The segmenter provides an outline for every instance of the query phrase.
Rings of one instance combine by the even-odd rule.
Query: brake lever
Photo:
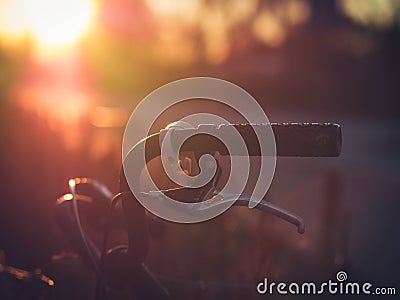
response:
[[[262,211],[270,213],[284,220],[297,226],[298,233],[303,234],[305,231],[305,225],[304,221],[301,217],[270,202],[262,199],[254,199],[254,196],[243,194],[233,194],[223,193],[216,188],[221,177],[222,169],[219,163],[217,161],[217,169],[211,181],[201,188],[187,188],[183,187],[159,191],[151,191],[148,193],[142,193],[142,195],[152,198],[163,199],[159,197],[162,194],[177,201],[187,202],[189,198],[192,202],[202,203],[208,199],[208,204],[204,204],[199,208],[204,210],[209,209],[213,209],[220,205],[224,205],[228,202],[234,202],[233,206],[248,206],[250,201],[251,200],[255,200],[258,204],[254,207]],[[188,208],[189,212],[190,214],[190,208]]]
[[[280,207],[270,202],[263,199],[255,199],[251,196],[246,194],[236,195],[223,194],[224,201],[232,201],[228,198],[236,199],[233,205],[236,206],[248,206],[251,199],[252,200],[256,200],[258,204],[254,208],[261,210],[261,211],[270,213],[296,226],[298,233],[303,234],[305,231],[305,222],[301,217],[294,213]],[[216,192],[220,192],[217,189]]]
[[[219,190],[214,190],[215,195],[209,199],[201,198],[197,198],[195,202],[201,203],[207,199],[207,204],[203,204],[200,208],[196,207],[188,208],[188,213],[191,213],[191,209],[195,210],[196,209],[204,210],[217,208],[219,206],[224,205],[228,202],[233,202],[233,206],[248,206],[251,199],[252,200],[256,200],[258,204],[254,208],[258,209],[264,212],[270,213],[296,226],[298,233],[303,234],[305,231],[305,222],[301,217],[270,202],[263,199],[254,199],[254,197],[246,194],[226,194],[228,193],[221,194]],[[168,197],[172,195],[178,196],[180,200],[185,199],[185,194],[187,194],[186,198],[191,199],[189,195],[193,195],[193,189],[187,188],[175,188],[175,189],[156,191],[151,191],[148,193],[142,193],[142,195],[154,199],[152,200],[161,201],[165,198],[159,197],[162,194]]]

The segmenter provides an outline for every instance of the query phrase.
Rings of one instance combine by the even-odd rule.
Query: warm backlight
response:
[[[82,34],[88,26],[93,11],[92,0],[2,0],[0,3],[0,35],[6,38],[11,39],[20,38],[26,36],[30,36],[36,44],[43,47],[50,46],[64,46],[75,42]]]

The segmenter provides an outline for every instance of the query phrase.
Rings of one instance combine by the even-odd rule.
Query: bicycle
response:
[[[120,192],[115,196],[100,182],[87,178],[75,178],[69,180],[70,193],[64,195],[57,200],[56,216],[62,230],[83,260],[97,275],[96,299],[107,299],[110,289],[130,287],[139,299],[173,299],[162,283],[145,265],[144,261],[149,250],[149,220],[154,220],[154,216],[147,213],[130,189],[123,168],[120,175]],[[330,123],[275,123],[271,125],[275,137],[278,156],[311,157],[333,157],[341,155],[341,129],[339,125]],[[217,187],[221,173],[221,166],[217,164],[217,170],[210,182],[199,188],[182,187],[142,193],[143,197],[156,198],[159,192],[178,201],[200,203],[209,198],[214,200],[211,205],[217,206],[233,200],[233,206],[246,206],[254,199],[249,195],[243,194],[239,195],[221,194]],[[196,133],[184,142],[180,151],[193,151],[196,162],[203,154],[241,155],[241,153],[229,153],[223,143],[216,138]],[[94,219],[92,223],[104,231],[102,246],[99,248],[86,233],[81,225],[78,206],[88,206],[100,213],[104,220]],[[296,226],[299,233],[304,233],[305,225],[302,218],[263,199],[257,199],[259,203],[254,207],[259,210],[270,213]],[[250,156],[261,156],[255,132],[264,129],[263,124],[236,124],[219,126],[233,127],[243,136]],[[138,149],[145,147],[146,163],[161,155],[160,140],[165,130],[141,140],[131,151],[129,155],[138,155]],[[106,250],[108,232],[111,227],[123,228],[127,233],[129,245],[120,245]],[[173,130],[178,135],[195,133],[199,128]],[[134,176],[139,177],[140,169]]]

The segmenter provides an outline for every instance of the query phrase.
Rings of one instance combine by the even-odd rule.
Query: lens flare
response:
[[[53,47],[64,46],[73,43],[78,40],[89,24],[94,10],[91,0],[61,0],[57,1],[45,0],[9,0],[0,2],[0,35],[8,39],[20,38],[29,35],[37,45],[41,47]]]

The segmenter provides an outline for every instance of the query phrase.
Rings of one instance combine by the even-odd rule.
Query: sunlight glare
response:
[[[74,42],[86,28],[90,19],[91,13],[91,2],[87,0],[65,0],[61,1],[43,0],[39,1],[29,1],[28,12],[28,19],[30,20],[30,24],[29,28],[39,43],[47,46],[68,44]]]
[[[92,16],[93,10],[92,0],[61,0],[57,1],[47,0],[9,0],[0,2],[0,35],[10,39],[27,35],[29,35],[38,46],[43,47],[53,47],[63,46],[76,42],[88,26]]]

